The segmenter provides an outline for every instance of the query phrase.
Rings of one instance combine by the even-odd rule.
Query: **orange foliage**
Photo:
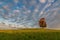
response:
[[[41,18],[39,21],[39,26],[42,27],[47,27],[47,25],[45,19],[46,18]]]

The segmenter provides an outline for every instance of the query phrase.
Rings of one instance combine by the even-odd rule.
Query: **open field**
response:
[[[60,30],[56,30],[46,29],[22,29],[20,30],[0,30],[0,40],[60,40]]]

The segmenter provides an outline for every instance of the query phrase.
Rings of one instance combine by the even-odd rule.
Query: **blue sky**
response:
[[[46,18],[46,22],[47,22],[49,28],[59,28],[60,24],[60,17],[59,19],[60,15],[60,0],[0,0],[0,22],[3,22],[7,24],[15,24],[24,25],[30,27],[28,26],[35,27],[39,27],[38,23],[39,19],[43,17]]]

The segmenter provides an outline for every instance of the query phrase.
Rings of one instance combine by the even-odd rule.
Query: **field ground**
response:
[[[33,28],[35,29],[22,29],[18,30],[20,29],[16,30],[0,30],[0,40],[60,40],[60,30],[56,30],[48,29],[44,29],[36,28],[38,29]]]

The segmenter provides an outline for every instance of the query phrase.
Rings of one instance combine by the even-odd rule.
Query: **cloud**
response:
[[[13,13],[20,13],[20,10],[13,10]]]
[[[39,15],[41,18],[41,15],[46,14],[44,12],[46,8],[50,7],[51,5],[51,3],[47,3],[41,11]],[[42,15],[42,17],[43,17],[43,16]]]
[[[38,27],[38,24],[37,23],[39,19],[37,18],[44,17],[47,18],[48,26],[51,27],[51,28],[55,26],[56,27],[55,25],[59,26],[58,24],[60,24],[59,21],[60,19],[59,17],[60,17],[60,15],[57,15],[58,14],[58,9],[57,8],[59,7],[57,5],[59,5],[59,3],[58,3],[55,5],[55,2],[54,5],[51,2],[54,2],[54,0],[39,0],[39,2],[37,2],[37,0],[29,0],[28,2],[27,0],[23,0],[23,1],[21,1],[21,2],[23,4],[22,7],[20,8],[21,4],[17,3],[20,2],[19,0],[14,0],[15,3],[12,4],[12,3],[9,5],[8,3],[6,5],[3,5],[3,10],[5,10],[6,11],[6,14],[4,13],[4,15],[3,16],[4,18],[8,18],[3,20],[5,20],[9,21],[9,22],[6,22],[8,24],[8,23],[12,24],[14,26],[15,25],[15,27],[17,27],[17,28],[33,28],[33,27]],[[16,26],[16,24],[19,24],[19,26],[18,27]],[[56,24],[53,23],[57,22]],[[44,5],[43,3],[45,3]],[[30,7],[32,7],[31,9]],[[2,9],[0,9],[1,11]],[[46,9],[48,9],[47,11]],[[11,28],[13,28],[12,26]],[[17,7],[19,7],[17,8]],[[51,20],[53,20],[51,21]],[[40,3],[39,2],[40,2]],[[55,8],[54,8],[55,7]],[[56,8],[57,7],[57,8]],[[58,16],[58,17],[57,16]],[[8,19],[8,20],[7,20]],[[11,22],[11,23],[10,22]],[[8,27],[9,28],[9,27]]]
[[[48,0],[48,2],[54,2],[56,0]]]
[[[47,1],[45,0],[38,0],[42,3],[45,3]]]
[[[4,9],[8,10],[9,6],[7,5],[3,6]]]
[[[2,2],[0,2],[0,5],[4,3]]]
[[[49,28],[60,28],[59,25],[60,24],[60,14],[59,13],[60,8],[55,8],[51,10],[46,13],[50,14],[46,18],[48,18],[47,22],[48,22],[48,26],[49,26]],[[50,15],[50,16],[49,16]]]
[[[14,0],[15,3],[18,3],[20,1],[18,0]]]

